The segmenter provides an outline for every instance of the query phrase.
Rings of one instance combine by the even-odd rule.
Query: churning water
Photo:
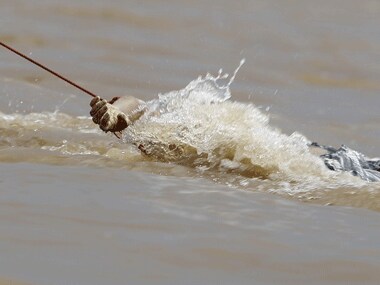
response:
[[[343,143],[370,156],[380,155],[379,103],[378,63],[380,43],[377,27],[379,23],[380,7],[376,1],[331,1],[321,5],[309,0],[296,4],[292,1],[206,1],[201,5],[195,1],[144,1],[85,1],[24,1],[0,2],[1,40],[22,50],[106,98],[124,94],[137,96],[147,101],[148,111],[124,132],[122,140],[100,131],[88,116],[90,99],[4,50],[0,51],[0,274],[0,284],[18,281],[28,284],[221,284],[378,284],[380,264],[380,187],[378,183],[369,183],[349,174],[330,171],[308,145],[312,141],[338,146]],[[218,68],[233,69],[242,57],[247,61],[229,76]],[[144,154],[137,146],[143,146]]]

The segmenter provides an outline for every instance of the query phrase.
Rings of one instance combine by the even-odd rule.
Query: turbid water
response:
[[[307,143],[313,141],[335,146],[344,144],[371,157],[380,156],[379,97],[380,4],[376,1],[301,1],[188,1],[181,3],[177,1],[85,1],[0,1],[0,39],[66,75],[105,98],[122,95],[133,95],[148,101],[149,112],[124,132],[122,140],[100,131],[89,118],[89,97],[5,50],[0,50],[0,277],[0,283],[51,284],[377,284],[380,279],[380,187],[378,183],[368,183],[348,174],[329,171],[315,153],[310,152]],[[244,57],[245,62],[232,81],[234,71]],[[143,144],[148,155],[141,154],[135,145]]]

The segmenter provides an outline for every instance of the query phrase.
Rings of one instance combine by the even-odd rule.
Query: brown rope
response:
[[[20,52],[5,44],[0,41],[0,45],[15,53],[20,56],[36,65],[52,74],[57,77],[67,82],[68,83],[84,92],[93,97],[97,97],[97,95],[91,92],[80,86],[74,82],[68,79],[54,71],[32,59],[24,54]]]

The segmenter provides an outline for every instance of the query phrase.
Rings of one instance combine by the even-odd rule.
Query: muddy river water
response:
[[[380,156],[380,32],[380,3],[376,1],[273,1],[210,1],[123,1],[119,0],[47,1],[0,1],[0,40],[15,47],[105,98],[123,95],[133,95],[147,101],[151,112],[125,131],[121,140],[110,134],[104,134],[93,124],[89,115],[89,97],[4,49],[0,49],[0,284],[311,284],[380,284],[380,184],[363,181],[346,173],[330,172],[306,144],[313,141],[337,147],[344,144],[371,157]],[[143,143],[150,155],[143,155],[134,145]],[[243,58],[244,62],[232,81],[233,75]]]

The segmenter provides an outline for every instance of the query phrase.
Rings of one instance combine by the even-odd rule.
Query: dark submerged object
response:
[[[380,182],[380,159],[375,158],[371,159],[362,154],[343,145],[338,149],[336,149],[330,146],[324,146],[314,142],[310,144],[310,146],[323,149],[327,151],[327,153],[320,156],[323,160],[325,164],[330,170],[337,171],[341,171],[350,172],[352,175],[357,176],[366,181],[371,182]]]

